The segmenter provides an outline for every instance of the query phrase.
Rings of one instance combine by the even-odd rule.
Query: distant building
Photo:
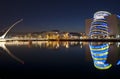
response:
[[[115,37],[120,34],[120,16],[115,14],[110,14],[112,15],[106,16],[104,18],[106,22],[107,23],[109,36],[114,36]],[[85,22],[85,31],[86,35],[89,35],[91,26],[93,21],[94,21],[94,18],[90,18],[92,19],[86,19]],[[99,19],[99,18],[98,17],[98,19]],[[96,31],[96,33],[97,33],[97,32]]]
[[[69,38],[72,39],[80,39],[81,36],[83,36],[79,33],[74,32],[70,32],[69,34]]]
[[[91,24],[93,20],[94,19],[86,19],[85,22],[85,34],[88,35],[89,35]]]

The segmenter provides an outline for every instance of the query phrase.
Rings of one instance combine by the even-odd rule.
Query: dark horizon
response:
[[[119,7],[120,7],[119,5],[120,1],[119,0],[113,1],[115,0],[108,0],[104,1],[100,0],[88,0],[90,1],[82,0],[22,0],[18,1],[14,0],[6,1],[8,0],[3,0],[1,1],[0,2],[0,8],[1,12],[0,17],[0,31],[4,30],[4,28],[8,28],[10,26],[15,22],[20,19],[23,19],[23,21],[15,26],[11,31],[12,33],[13,31],[20,32],[37,32],[53,30],[58,30],[72,32],[85,32],[85,19],[92,18],[94,13],[97,11],[107,11],[113,14],[117,14],[118,15],[120,14]]]

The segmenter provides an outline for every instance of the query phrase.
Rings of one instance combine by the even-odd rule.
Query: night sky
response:
[[[8,27],[18,20],[21,19],[23,19],[24,20],[15,27],[10,31],[23,32],[37,32],[53,30],[69,31],[74,32],[84,32],[85,30],[85,19],[90,18],[92,18],[94,13],[97,11],[108,11],[113,14],[117,14],[120,15],[120,0],[4,0],[0,0],[0,31],[4,30],[3,29]]]

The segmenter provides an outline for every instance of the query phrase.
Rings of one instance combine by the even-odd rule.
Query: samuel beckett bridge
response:
[[[22,19],[19,20],[10,26],[8,30],[1,36],[0,37],[0,41],[12,40],[14,39],[5,38],[9,31],[16,25],[22,21],[24,20]]]
[[[46,40],[44,38],[40,39],[42,38],[37,39],[35,38],[5,38],[6,36],[13,27],[22,21],[24,20],[22,19],[21,19],[17,21],[8,28],[2,36],[0,36],[0,42],[13,41],[26,41],[30,40],[28,41],[41,40]]]

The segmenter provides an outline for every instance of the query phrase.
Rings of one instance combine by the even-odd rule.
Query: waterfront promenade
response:
[[[95,40],[95,42],[99,41],[98,42],[100,41],[103,42],[101,41],[105,42],[103,41],[108,42],[120,42],[120,39],[48,39],[34,38],[22,38],[18,39],[12,38],[3,38],[5,39],[0,39],[0,42],[9,41],[86,41],[91,42],[89,41],[94,42]]]

